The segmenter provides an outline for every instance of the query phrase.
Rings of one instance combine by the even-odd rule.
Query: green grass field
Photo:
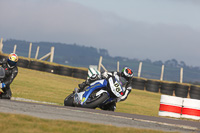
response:
[[[23,115],[18,115],[10,114],[0,113],[0,132],[3,133],[165,133],[162,131],[137,129],[133,128],[126,127],[126,128],[111,126],[112,125],[95,124],[79,122],[68,121],[58,120],[50,120],[37,118]],[[174,132],[169,132],[172,133]]]
[[[43,101],[56,103],[63,106],[63,102],[65,97],[71,93],[75,87],[78,87],[78,84],[83,82],[85,80],[80,79],[43,72],[28,69],[20,68],[19,67],[19,71],[18,75],[11,85],[11,89],[13,93],[13,97],[17,97],[30,99],[39,101]],[[57,132],[61,133],[68,132],[85,132],[86,128],[88,132],[111,132],[109,133],[116,132],[126,132],[126,133],[130,132],[145,133],[145,132],[152,133],[162,132],[161,131],[143,130],[136,129],[130,128],[120,128],[118,127],[93,124],[87,124],[79,122],[64,121],[58,120],[48,120],[42,119],[21,115],[8,114],[0,113],[0,125],[1,131],[8,132],[8,133],[12,132],[16,133],[39,132],[57,133]],[[160,97],[160,93],[153,93],[145,91],[137,90],[133,89],[127,100],[123,102],[117,103],[117,108],[116,112],[132,113],[136,114],[152,116],[158,116]]]
[[[75,87],[78,87],[78,84],[83,82],[85,80],[64,76],[62,76],[54,74],[43,72],[28,69],[20,68],[19,67],[19,72],[16,78],[11,85],[11,88],[13,93],[13,97],[18,97],[36,100],[39,101],[43,101],[56,103],[60,105],[63,105],[64,98],[68,95],[73,91]],[[131,113],[145,115],[154,116],[158,116],[159,105],[160,99],[160,95],[159,93],[155,93],[144,91],[133,89],[126,101],[121,102],[117,103],[117,112]]]

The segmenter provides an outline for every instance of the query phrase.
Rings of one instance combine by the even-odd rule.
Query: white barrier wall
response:
[[[159,112],[159,116],[168,116],[172,117],[179,118],[181,117],[181,113],[183,101],[183,98],[171,96],[165,95],[161,95],[160,105]]]
[[[192,99],[190,99],[184,98],[183,106],[182,110],[182,114],[181,117],[184,118],[189,118],[197,120],[200,120],[200,100]]]
[[[159,112],[159,116],[166,116],[178,118],[187,118],[191,119],[200,120],[200,100],[185,98],[177,97],[175,96],[161,95],[160,104]]]

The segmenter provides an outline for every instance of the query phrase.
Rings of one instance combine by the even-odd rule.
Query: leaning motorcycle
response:
[[[68,96],[64,99],[64,105],[66,106],[81,107],[86,108],[90,108],[94,109],[98,107],[98,108],[102,108],[112,102],[116,102],[118,98],[122,97],[123,96],[125,92],[124,87],[127,83],[127,80],[124,78],[117,75],[115,76],[110,77],[107,79],[101,79],[94,82],[89,85],[84,91],[78,92],[74,92]]]

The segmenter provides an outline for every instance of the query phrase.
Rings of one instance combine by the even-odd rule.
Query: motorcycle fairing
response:
[[[120,81],[118,80],[116,79],[118,78],[112,77],[111,77],[108,79],[111,90],[113,93],[114,94],[116,94],[114,95],[118,97],[122,97],[122,96],[124,92],[124,90],[122,86],[121,85]]]
[[[101,88],[107,87],[107,80],[103,79],[101,80],[96,81],[92,83],[91,83],[89,87],[88,87],[83,95],[82,102],[81,100],[81,105],[83,105],[85,101],[87,101],[88,98],[93,91],[98,89]]]

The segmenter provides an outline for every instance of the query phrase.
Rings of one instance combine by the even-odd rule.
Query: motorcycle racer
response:
[[[16,54],[12,53],[10,54],[9,55],[7,61],[4,57],[0,62],[0,65],[4,68],[5,72],[5,76],[0,83],[0,87],[3,91],[4,92],[0,92],[0,99],[10,99],[12,95],[11,88],[10,90],[10,85],[13,81],[15,77],[16,77],[18,73],[18,69],[16,65],[18,61],[18,56]]]
[[[133,76],[133,71],[128,67],[124,67],[121,72],[105,72],[100,75],[102,76],[94,74],[95,75],[93,75],[87,80],[81,84],[79,84],[79,88],[81,88],[77,91],[83,91],[85,87],[89,85],[91,83],[97,80],[102,79],[107,79],[111,77],[120,76],[118,77],[122,77],[127,81],[123,81],[126,83],[121,83],[124,84],[123,86],[123,88],[126,90],[122,97],[118,98],[115,102],[112,102],[102,107],[101,108],[101,109],[106,110],[114,111],[116,108],[116,102],[118,102],[126,100],[131,91],[132,87],[131,86],[131,80]]]

